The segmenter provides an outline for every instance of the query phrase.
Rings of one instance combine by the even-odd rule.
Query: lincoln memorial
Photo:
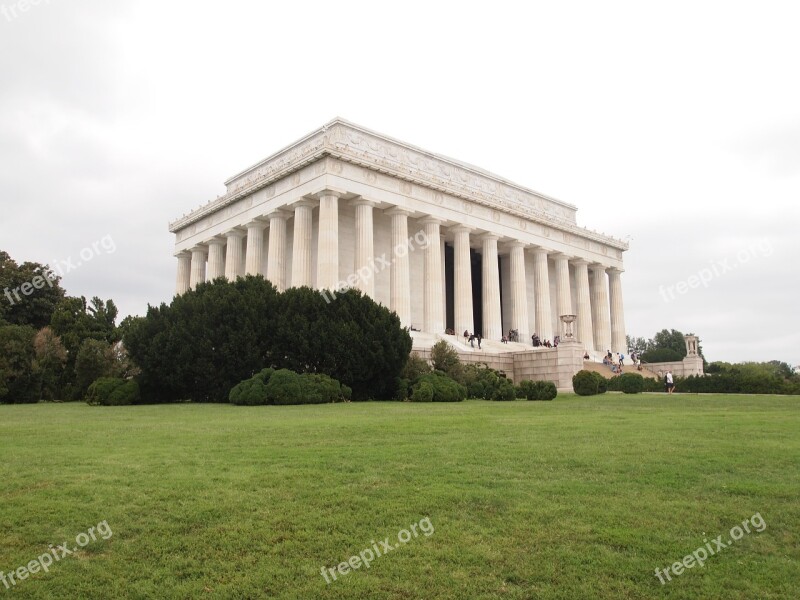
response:
[[[539,193],[471,165],[402,142],[338,118],[226,180],[226,192],[171,223],[177,261],[177,294],[183,293],[199,283],[224,276],[229,280],[245,274],[261,274],[281,290],[294,286],[311,286],[335,301],[336,291],[353,286],[397,313],[402,324],[411,328],[415,348],[425,349],[438,339],[447,339],[463,352],[472,350],[460,335],[465,331],[480,333],[485,340],[483,352],[507,353],[529,351],[534,332],[543,342],[564,334],[560,315],[576,315],[572,343],[595,357],[608,350],[627,354],[621,279],[626,242],[577,226],[575,206]],[[516,329],[519,343],[500,344],[501,337]]]

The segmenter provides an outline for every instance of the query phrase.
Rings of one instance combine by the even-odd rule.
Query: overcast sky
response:
[[[426,149],[472,163],[525,186],[578,206],[578,224],[630,241],[623,279],[628,334],[649,337],[664,327],[699,334],[708,360],[780,360],[800,365],[800,65],[800,6],[795,2],[415,2],[258,2],[41,0],[0,0],[0,247],[16,259],[62,265],[67,293],[114,299],[123,315],[145,313],[147,305],[171,300],[177,267],[168,222],[224,192],[223,180],[338,116]]]

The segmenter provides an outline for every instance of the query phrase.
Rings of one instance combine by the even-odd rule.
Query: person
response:
[[[481,334],[476,334],[477,344],[478,342],[478,348],[481,349],[481,342],[482,338]]]
[[[585,350],[584,359],[585,360],[589,360],[590,358],[588,351]]]
[[[668,393],[669,391],[669,389],[668,374],[666,373],[665,372],[663,382],[664,380],[665,392]],[[659,370],[659,377],[661,373]]]
[[[475,336],[471,333],[469,333],[468,342],[469,340],[470,346],[474,348],[474,344]]]
[[[463,331],[463,336],[465,340],[465,344],[468,340],[469,335],[469,331],[465,329],[464,333]]]
[[[610,350],[611,349],[607,350],[607,356],[609,360],[609,361],[613,361],[613,356]]]
[[[625,358],[624,354],[620,353],[619,354],[619,362],[620,366],[622,366],[624,362],[624,358]]]
[[[669,371],[668,369],[666,377],[666,382],[668,394],[672,394],[675,386],[674,385],[673,377],[670,369]]]
[[[503,337],[502,335],[501,342],[504,343],[508,344],[508,338],[504,335]]]

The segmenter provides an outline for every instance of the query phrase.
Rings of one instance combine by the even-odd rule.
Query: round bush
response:
[[[505,378],[499,378],[496,388],[492,397],[493,400],[506,401],[511,401],[516,399],[516,391],[512,382]]]
[[[236,405],[247,405],[252,406],[269,404],[266,389],[266,384],[275,370],[268,368],[263,370],[250,379],[244,380],[232,388],[229,393],[229,402]]]
[[[619,384],[621,391],[627,394],[633,394],[642,392],[644,385],[643,377],[637,373],[624,373],[619,376]]]
[[[301,404],[303,400],[303,390],[300,375],[288,369],[281,369],[274,372],[271,376],[265,387],[265,391],[268,403],[278,405],[292,405]]]
[[[138,383],[134,380],[126,380],[121,378],[111,377],[103,377],[96,380],[88,387],[86,398],[86,402],[91,405],[115,406],[119,406],[135,404],[140,401],[140,396]]]
[[[424,383],[429,384],[433,391],[432,402],[455,402],[462,401],[466,398],[467,392],[466,387],[461,385],[443,373],[434,371],[436,372],[421,376],[414,388],[414,394],[412,394],[412,401],[428,401],[426,400],[415,400],[415,396],[419,388]]]
[[[572,381],[575,393],[582,396],[596,395],[598,392],[598,383],[592,372],[585,370],[581,370],[573,376]]]
[[[411,402],[432,402],[434,395],[434,389],[432,384],[427,381],[422,381],[415,386],[411,398]]]
[[[537,400],[550,401],[557,397],[557,389],[554,383],[550,381],[538,381],[536,384]]]

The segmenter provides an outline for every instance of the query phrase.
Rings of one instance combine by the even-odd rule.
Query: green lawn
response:
[[[468,402],[455,404],[364,403],[290,407],[239,407],[191,404],[130,407],[90,407],[83,404],[0,405],[0,569],[8,574],[65,541],[74,547],[77,535],[105,520],[112,532],[8,589],[0,582],[0,596],[27,598],[504,598],[616,598],[796,598],[800,587],[800,397],[607,394],[587,399],[564,394],[552,402]],[[663,586],[654,574],[704,545],[758,512],[767,526],[761,533],[753,531]],[[327,584],[321,573],[387,538],[396,549]],[[399,545],[397,533],[428,517],[434,532],[411,539]]]

